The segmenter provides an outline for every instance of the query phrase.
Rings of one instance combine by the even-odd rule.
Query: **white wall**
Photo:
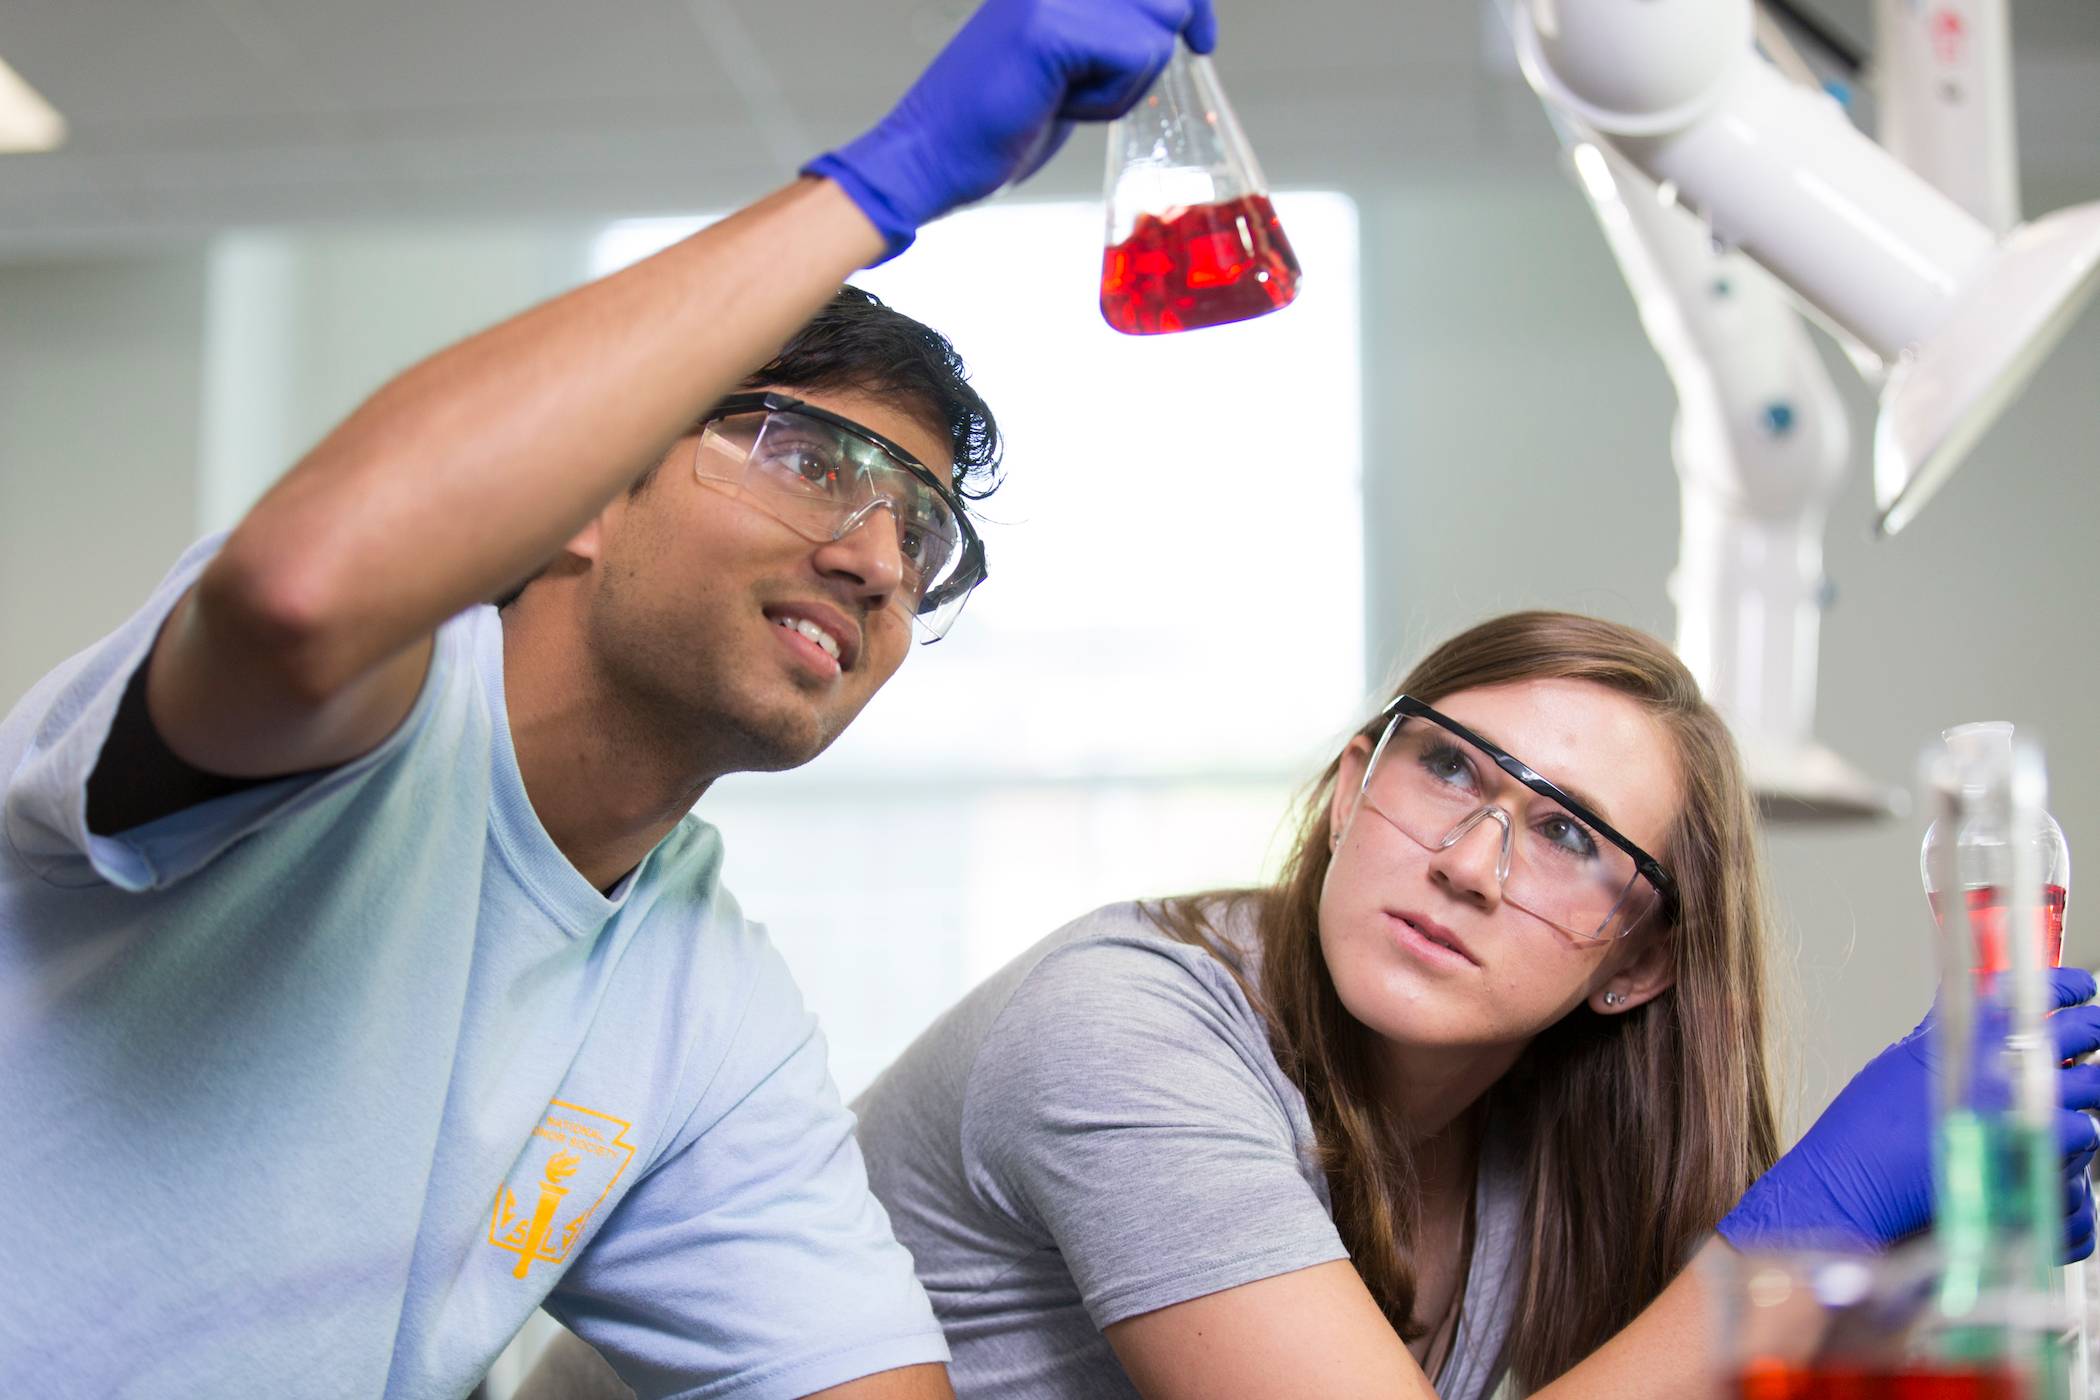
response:
[[[0,711],[39,676],[132,611],[190,539],[195,505],[201,345],[205,292],[202,255],[195,250],[0,264]]]
[[[203,434],[204,485],[198,519],[203,530],[229,527],[275,478],[388,378],[438,349],[582,280],[594,227],[464,224],[241,233],[219,240],[211,252]]]

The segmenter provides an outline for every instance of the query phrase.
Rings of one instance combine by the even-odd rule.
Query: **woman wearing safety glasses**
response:
[[[946,1327],[960,1396],[1205,1398],[1402,1395],[1482,1398],[1504,1380],[1551,1395],[1699,1395],[1716,1351],[1694,1253],[1789,1241],[1885,1247],[1929,1223],[1929,1034],[1912,1033],[1864,1069],[1782,1161],[1765,1057],[1766,902],[1753,813],[1730,737],[1677,658],[1652,638],[1596,619],[1530,612],[1476,626],[1430,654],[1317,780],[1281,879],[1274,886],[1103,909],[1048,937],[938,1020],[857,1103],[871,1178]],[[2090,1120],[2067,1110],[2062,1119],[2068,1249],[2091,1250]],[[2100,1009],[2080,1007],[2052,1018],[2066,1056],[2100,1044]],[[2064,1070],[2068,1106],[2100,1104],[2090,1071]],[[2060,1006],[2091,996],[2090,976],[2057,974]]]

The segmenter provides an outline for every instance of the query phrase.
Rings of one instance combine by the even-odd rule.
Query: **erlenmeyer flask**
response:
[[[1146,96],[1109,130],[1106,191],[1107,232],[1100,300],[1103,316],[1114,329],[1132,335],[1170,333],[1248,319],[1281,308],[1296,297],[1301,270],[1269,199],[1265,182],[1207,58],[1177,44],[1174,56]]]

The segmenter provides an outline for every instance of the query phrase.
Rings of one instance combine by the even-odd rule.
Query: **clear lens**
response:
[[[918,604],[918,609],[911,617],[924,643],[939,640],[952,628],[974,590],[974,583],[966,581],[957,573]]]
[[[870,441],[822,420],[778,410],[733,415],[709,422],[703,430],[694,468],[701,477],[740,484],[753,502],[814,543],[834,540],[862,527],[886,527],[899,555],[900,586],[893,598],[928,641],[945,634],[971,590],[960,575],[967,561],[966,534],[951,502],[933,484]]]
[[[1578,937],[1612,939],[1630,930],[1654,903],[1655,891],[1639,873],[1632,856],[1556,803],[1516,781],[1475,745],[1427,720],[1399,716],[1385,734],[1364,781],[1363,804],[1426,849],[1447,849],[1462,840],[1483,840],[1478,828],[1498,829],[1503,845],[1497,865],[1504,899]]]

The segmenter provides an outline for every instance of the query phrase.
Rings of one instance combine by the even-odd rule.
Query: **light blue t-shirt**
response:
[[[8,1393],[43,1397],[460,1396],[541,1303],[601,1349],[642,1396],[794,1397],[881,1370],[947,1358],[939,1328],[867,1180],[816,1029],[776,951],[720,887],[721,843],[712,827],[688,817],[608,899],[581,877],[541,828],[520,781],[506,721],[499,614],[477,607],[445,624],[414,710],[377,750],[334,771],[248,788],[111,838],[87,832],[85,788],[125,688],[173,605],[216,548],[194,547],[130,622],[44,679],[0,725],[0,1376]]]

